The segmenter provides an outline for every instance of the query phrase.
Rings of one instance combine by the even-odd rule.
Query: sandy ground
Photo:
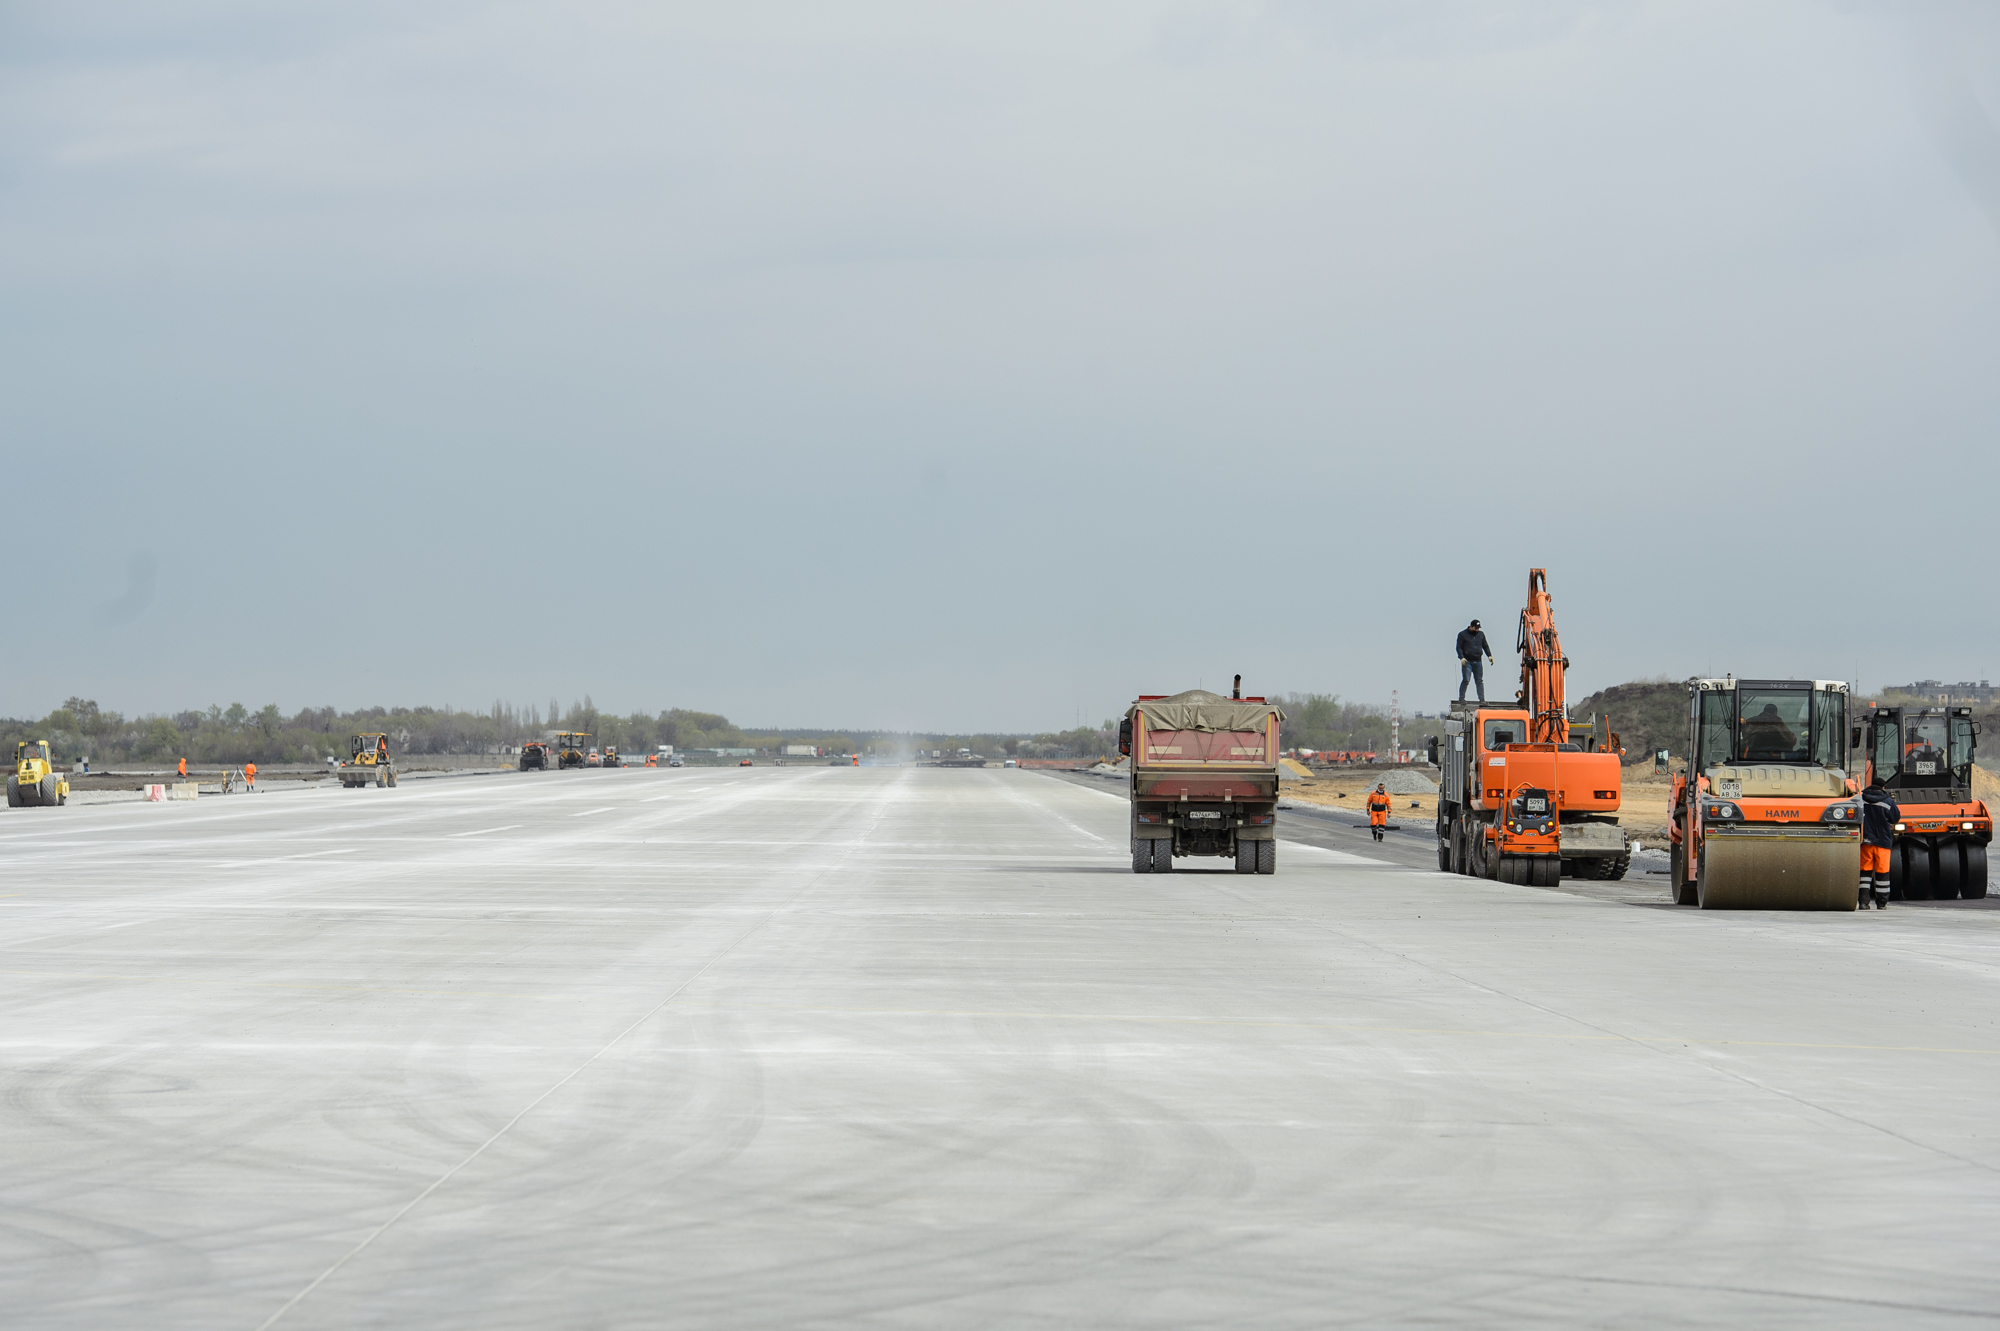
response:
[[[1620,823],[1643,844],[1657,848],[1665,846],[1671,790],[1671,777],[1653,777],[1650,768],[1626,767],[1623,776]],[[1366,794],[1380,778],[1380,773],[1358,771],[1317,776],[1311,781],[1284,782],[1281,794],[1284,799],[1362,810]],[[1392,821],[1408,825],[1435,823],[1437,795],[1395,795]],[[2000,780],[1988,778],[1996,786],[1996,795],[2000,795]]]

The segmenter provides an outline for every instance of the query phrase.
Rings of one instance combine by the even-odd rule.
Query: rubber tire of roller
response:
[[[39,784],[39,803],[45,807],[55,807],[58,802],[58,778],[51,772],[42,778]]]
[[[1135,874],[1150,873],[1152,865],[1151,839],[1134,839],[1132,843],[1132,869]]]
[[[1269,875],[1275,873],[1276,857],[1276,840],[1264,840],[1256,842],[1256,867],[1259,874]]]
[[[1961,885],[1961,897],[1965,899],[1984,899],[1987,895],[1987,846],[1972,842],[1965,842],[1962,847],[1964,870]]]
[[[1962,878],[1960,844],[1954,840],[1947,840],[1936,848],[1934,862],[1935,875],[1932,884],[1933,899],[1946,900],[1955,900],[1959,898]]]
[[[1895,858],[1903,860],[1904,874],[1903,894],[1906,900],[1919,901],[1931,899],[1932,866],[1929,849],[1919,843],[1906,843],[1896,848]]]
[[[1542,863],[1542,877],[1541,886],[1552,888],[1559,885],[1561,877],[1561,867],[1558,859],[1552,857],[1545,859]]]
[[[1235,855],[1235,871],[1240,874],[1249,874],[1256,872],[1256,846],[1261,843],[1240,839],[1236,842]]]
[[[1907,877],[1901,845],[1895,845],[1890,848],[1890,900],[1895,901],[1903,901],[1909,899],[1903,890]]]
[[[23,803],[22,793],[19,788],[17,776],[8,776],[7,781],[7,807],[22,807]]]
[[[1172,838],[1157,838],[1152,841],[1152,872],[1157,873],[1173,872]]]

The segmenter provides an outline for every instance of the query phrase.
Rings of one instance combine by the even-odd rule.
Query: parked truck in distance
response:
[[[1197,689],[1174,695],[1141,695],[1130,707],[1119,729],[1119,750],[1130,759],[1129,791],[1133,872],[1171,872],[1175,856],[1214,856],[1233,859],[1237,873],[1275,873],[1280,708],[1261,697],[1240,696],[1240,675],[1232,698]]]

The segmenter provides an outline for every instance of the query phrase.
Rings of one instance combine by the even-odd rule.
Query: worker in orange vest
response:
[[[254,790],[257,769],[254,761],[246,764],[244,769],[246,784],[249,789]]]
[[[183,757],[178,760],[178,773],[180,777],[185,778],[187,774],[187,760]]]
[[[1379,783],[1374,791],[1369,794],[1366,804],[1372,838],[1378,842],[1382,841],[1391,804],[1391,800],[1383,783]]]

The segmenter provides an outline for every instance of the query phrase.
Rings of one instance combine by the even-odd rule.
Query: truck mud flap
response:
[[[1813,910],[1854,911],[1858,906],[1859,840],[1848,836],[1768,834],[1710,834],[1703,840],[1697,872],[1697,904],[1703,909]]]

